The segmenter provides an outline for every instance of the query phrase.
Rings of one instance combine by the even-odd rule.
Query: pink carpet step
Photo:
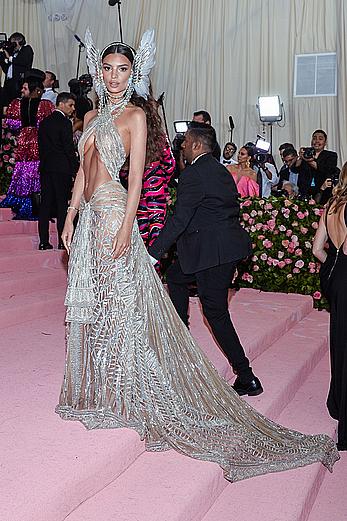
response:
[[[64,313],[64,299],[65,289],[63,285],[58,287],[49,289],[37,290],[31,293],[11,297],[7,299],[2,298],[0,302],[0,328],[16,325],[19,326],[26,322],[58,312]]]
[[[23,252],[16,252],[15,254],[12,252],[0,251],[0,273],[15,273],[18,271],[25,271],[29,269],[37,269],[47,267],[61,267],[62,269],[66,269],[67,259],[67,253],[63,250],[48,250],[44,251],[34,250],[35,251]]]
[[[33,235],[26,233],[16,233],[16,234],[0,236],[0,251],[6,251],[9,253],[13,252],[14,253],[24,251],[37,250],[39,245],[39,237],[37,234]],[[52,234],[50,240],[52,245],[56,247],[58,242],[57,236]]]
[[[22,271],[18,271],[10,273],[0,273],[0,298],[6,299],[11,298],[36,291],[59,286],[63,288],[66,283],[66,271],[60,267],[40,267],[37,269],[33,268]]]
[[[0,410],[0,435],[1,459],[0,488],[1,492],[0,521],[61,521],[84,500],[100,491],[127,469],[144,449],[143,444],[135,431],[125,429],[88,431],[78,422],[63,421],[54,412],[58,399],[64,371],[64,337],[65,331],[62,312],[27,322],[20,327],[14,326],[1,329],[0,370],[0,394],[2,398]]]
[[[37,221],[12,220],[10,221],[0,221],[0,236],[26,233],[32,235],[38,234],[38,225]],[[56,227],[54,223],[50,223],[50,231],[54,234],[56,231]]]
[[[347,452],[340,452],[341,460],[335,467],[332,475],[326,474],[314,505],[311,511],[307,521],[345,521],[347,518],[347,495],[345,489],[347,478]]]
[[[281,337],[265,352],[256,359],[253,364],[254,371],[261,379],[265,392],[257,397],[246,397],[247,401],[261,413],[276,420],[287,405],[293,398],[298,389],[302,386],[310,373],[328,350],[328,340],[329,314],[324,311],[311,310],[313,311]]]
[[[242,289],[233,295],[230,301],[229,310],[237,332],[249,358],[253,360],[299,321],[312,311],[312,300],[309,296],[293,294],[268,293],[250,289]],[[198,298],[190,299],[190,313],[191,331],[193,335],[221,375],[228,380],[234,377],[227,360],[213,339],[209,329],[202,316],[200,303]]]
[[[65,521],[128,521],[132,520],[151,521],[200,521],[210,507],[211,509],[203,521],[239,520],[294,521],[300,518],[288,517],[288,513],[298,509],[292,506],[292,501],[296,498],[302,505],[311,494],[311,487],[317,488],[324,473],[324,468],[320,463],[307,468],[254,478],[243,482],[228,485],[222,476],[222,471],[214,464],[196,461],[171,451],[167,453],[155,454],[143,454],[118,478],[94,497],[87,500],[70,514]],[[298,393],[298,398],[291,403],[281,416],[280,421],[294,428],[315,432],[326,431],[332,435],[334,427],[324,411],[324,398],[327,380],[327,358]],[[228,502],[225,508],[212,515],[214,509],[213,505],[222,491],[225,487],[220,502],[226,497]],[[317,409],[317,402],[310,400],[310,396],[315,396],[318,390],[318,399],[322,400]],[[262,506],[262,494],[269,506],[265,510]],[[271,507],[276,510],[276,517],[271,517]],[[325,375],[324,388],[322,393],[322,375]],[[289,498],[289,491],[296,494]],[[283,506],[283,496],[286,502]],[[280,499],[280,503],[275,498]]]
[[[318,463],[307,467],[269,475],[257,477],[246,481],[228,485],[202,521],[215,521],[228,520],[247,521],[251,520],[262,521],[306,521],[316,498],[323,479],[329,480],[335,478],[320,464]],[[325,355],[278,419],[280,424],[308,433],[326,433],[335,438],[336,423],[328,415],[325,404],[330,373],[328,355]],[[346,517],[338,517],[328,514],[320,521],[343,521]],[[338,461],[334,467],[334,472],[341,472],[343,465],[343,461]],[[318,517],[310,521],[319,521]]]
[[[10,220],[12,219],[14,214],[10,208],[0,208],[0,221],[5,221]]]

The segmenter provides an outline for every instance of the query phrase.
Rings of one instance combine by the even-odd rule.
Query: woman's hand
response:
[[[61,237],[62,241],[67,252],[70,256],[70,248],[74,230],[73,222],[67,219],[65,222],[63,230]]]
[[[324,182],[320,188],[321,191],[323,191],[329,188],[332,188],[332,182],[331,178],[327,178]]]
[[[113,258],[117,259],[129,253],[131,242],[131,230],[121,226],[116,235],[114,239],[112,244]]]

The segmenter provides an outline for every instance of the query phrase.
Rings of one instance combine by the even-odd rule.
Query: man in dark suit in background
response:
[[[49,220],[54,207],[57,212],[57,227],[59,242],[58,248],[63,249],[63,245],[61,241],[61,234],[63,229],[72,183],[72,179],[78,169],[78,161],[74,150],[73,139],[72,122],[68,119],[74,112],[76,98],[74,94],[63,92],[57,95],[56,110],[41,123],[38,134],[38,138],[40,161],[41,201],[38,224],[40,239],[39,249],[44,250],[54,248],[49,242]]]
[[[167,272],[167,280],[170,296],[181,319],[188,327],[189,284],[196,280],[200,299],[204,314],[209,323],[215,337],[228,359],[237,375],[234,388],[239,394],[257,395],[262,392],[262,385],[253,373],[233,325],[228,310],[228,288],[235,272],[237,262],[251,254],[250,238],[239,223],[239,208],[237,188],[231,175],[211,154],[215,143],[215,132],[208,124],[205,127],[191,128],[187,131],[183,145],[185,158],[190,164],[181,174],[178,185],[177,198],[173,216],[169,219],[157,239],[149,249],[149,254],[158,261],[177,239],[178,260],[171,265]]]
[[[24,34],[16,32],[9,37],[9,48],[1,49],[0,54],[0,65],[6,76],[3,89],[3,95],[2,106],[7,107],[12,100],[19,96],[26,72],[30,70],[32,66],[34,54],[32,47],[26,44]]]

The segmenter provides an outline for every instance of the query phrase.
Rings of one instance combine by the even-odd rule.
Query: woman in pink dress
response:
[[[252,156],[252,148],[245,146],[240,148],[238,155],[238,163],[236,164],[229,165],[226,167],[233,177],[235,181],[237,188],[241,198],[252,197],[259,197],[259,186],[257,182],[257,173],[250,167],[250,163]]]

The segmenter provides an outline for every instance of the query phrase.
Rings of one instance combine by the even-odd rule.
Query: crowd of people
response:
[[[272,194],[315,198],[321,205],[329,201],[318,231],[314,252],[323,263],[322,284],[332,304],[332,366],[333,374],[328,403],[330,414],[339,421],[339,449],[347,450],[345,325],[340,325],[346,306],[346,238],[347,166],[338,178],[337,153],[326,150],[327,136],[323,130],[314,131],[310,147],[297,149],[288,142],[279,147],[284,164],[278,172],[271,155],[258,155],[254,143],[246,143],[238,152],[234,143],[226,143],[222,154],[208,113],[204,110],[195,112],[175,160],[160,120],[158,104],[150,91],[147,75],[154,63],[153,33],[147,32],[137,51],[123,43],[113,42],[100,53],[94,46],[90,33],[86,37],[87,57],[98,99],[98,108],[87,112],[84,123],[76,125],[80,138],[76,155],[73,115],[77,98],[70,92],[55,93],[56,74],[32,68],[33,55],[20,32],[12,34],[13,52],[3,51],[0,64],[6,74],[3,99],[6,104],[6,124],[18,134],[16,163],[8,193],[0,205],[11,207],[19,219],[36,219],[32,195],[40,192],[39,219],[40,250],[53,249],[49,241],[49,219],[56,218],[60,249],[65,247],[70,255],[67,296],[67,348],[65,374],[57,412],[65,419],[79,419],[89,428],[129,427],[137,429],[151,451],[173,448],[189,456],[217,462],[223,467],[226,479],[235,480],[321,461],[330,469],[338,457],[334,442],[325,435],[307,436],[272,423],[240,400],[239,395],[255,396],[263,392],[262,383],[254,374],[232,323],[228,309],[228,291],[238,262],[252,253],[250,238],[239,223],[239,197],[268,197]],[[188,315],[189,285],[195,280],[205,317],[237,376],[232,388],[220,377],[190,335]],[[167,273],[168,297],[154,269],[174,242],[177,246],[177,257]],[[177,197],[173,215],[166,219],[171,178],[178,178]],[[23,72],[18,58],[25,55],[28,68]],[[324,243],[329,238],[330,250],[325,254]]]

